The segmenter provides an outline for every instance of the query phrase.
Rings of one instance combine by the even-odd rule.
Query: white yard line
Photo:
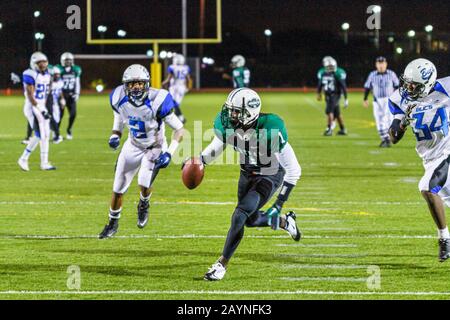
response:
[[[368,278],[364,278],[344,277],[281,277],[276,279],[286,281],[313,281],[332,282],[366,282]]]
[[[0,291],[0,295],[237,295],[235,296],[244,295],[308,295],[339,296],[371,296],[375,295],[378,296],[435,296],[439,295],[446,296],[450,296],[450,292],[426,291],[316,291],[312,290],[282,291],[225,291],[217,290],[213,291],[203,290],[110,290],[88,291],[73,291],[65,290],[66,291],[51,290],[47,291],[9,290],[7,291]]]
[[[307,264],[287,264],[280,267],[283,269],[367,269],[368,266],[364,265],[357,265],[351,264],[353,265],[337,264],[323,264],[325,265],[319,264],[313,264],[315,265]]]
[[[333,254],[319,253],[317,254],[277,254],[274,256],[281,257],[291,257],[296,258],[294,257],[303,258],[360,258],[369,256],[366,254]]]
[[[276,244],[273,246],[282,247],[311,247],[338,248],[354,248],[359,247],[355,244],[307,244],[298,243],[294,244]]]

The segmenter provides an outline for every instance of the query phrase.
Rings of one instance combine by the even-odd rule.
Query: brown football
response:
[[[197,187],[202,181],[204,174],[204,166],[199,157],[192,157],[186,161],[182,170],[182,180],[185,186],[189,189],[193,189]]]

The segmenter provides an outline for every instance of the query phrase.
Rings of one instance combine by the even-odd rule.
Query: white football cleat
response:
[[[301,237],[301,233],[297,226],[296,221],[296,216],[294,212],[292,211],[291,211],[287,213],[285,217],[286,221],[286,227],[283,229],[285,230],[290,234],[294,241],[299,241]]]
[[[26,160],[22,158],[21,158],[18,160],[18,164],[23,171],[28,171],[26,172],[30,171],[29,169],[28,160]]]
[[[41,170],[47,171],[56,170],[56,167],[55,167],[49,163],[41,165]]]
[[[53,143],[56,144],[58,144],[62,142],[63,141],[63,137],[60,135],[57,139],[53,139]]]
[[[67,140],[73,140],[73,138],[72,134],[67,134],[66,137]]]
[[[223,265],[223,264],[218,261],[210,267],[208,271],[204,276],[204,280],[211,281],[217,281],[223,279],[224,276],[226,272],[226,268]]]

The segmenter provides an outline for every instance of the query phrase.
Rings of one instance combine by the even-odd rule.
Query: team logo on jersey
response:
[[[254,98],[249,101],[248,101],[247,105],[251,108],[257,108],[259,107],[261,103],[259,99],[255,98]]]
[[[433,70],[432,68],[428,69],[424,68],[420,70],[421,75],[423,80],[424,80],[428,81],[431,77],[432,73],[433,75]]]

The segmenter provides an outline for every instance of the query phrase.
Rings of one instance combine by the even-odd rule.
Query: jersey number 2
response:
[[[147,136],[145,128],[145,123],[142,121],[133,120],[129,120],[129,124],[130,130],[133,135],[136,139],[143,139],[147,138]]]

